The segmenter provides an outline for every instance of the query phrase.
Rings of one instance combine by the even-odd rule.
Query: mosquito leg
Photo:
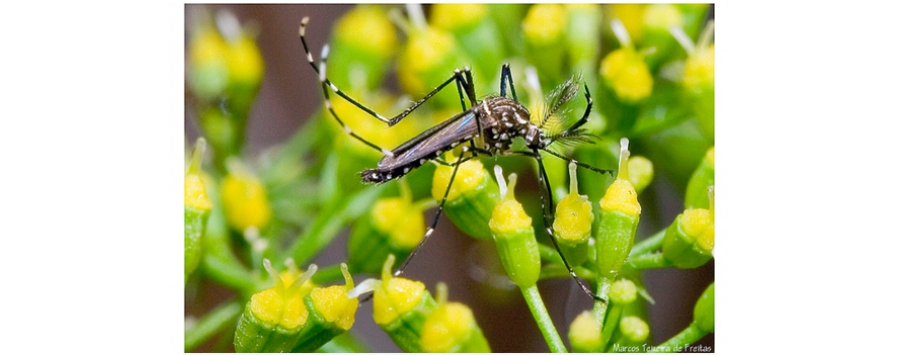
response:
[[[363,138],[352,131],[340,118],[334,109],[330,97],[327,80],[324,74],[326,71],[326,63],[329,46],[324,46],[322,50],[319,78],[322,88],[326,108],[337,121],[345,132],[356,139],[388,156],[392,157],[393,153],[389,150],[378,146]],[[337,90],[335,86],[331,85],[332,89]]]
[[[454,181],[460,165],[470,159],[474,158],[474,155],[465,158],[463,153],[456,160],[450,179],[433,221],[426,231],[422,239],[412,252],[408,256],[399,268],[392,275],[397,276],[401,275],[405,268],[425,243],[430,235],[432,234],[439,220],[448,196],[450,190]]]
[[[563,133],[561,134],[572,132],[586,123],[592,107],[593,105],[593,101],[588,88],[588,85],[584,84],[585,92],[585,96],[587,100],[587,106],[585,111],[581,119],[576,122]]]
[[[540,185],[544,185],[546,198],[544,200],[544,194],[540,194],[542,209],[543,207],[543,218],[546,230],[555,248],[569,272],[572,278],[575,280],[582,290],[595,300],[605,303],[606,301],[594,293],[575,273],[562,252],[554,234],[552,226],[554,219],[554,206],[552,193],[547,174],[540,155],[535,149],[532,153],[538,165]]]
[[[300,37],[308,62],[315,72],[319,74],[319,77],[324,87],[329,87],[336,95],[341,97],[368,114],[391,126],[396,124],[453,81],[460,82],[460,86],[466,85],[459,69],[447,80],[423,98],[417,101],[404,111],[398,115],[392,118],[387,118],[360,103],[342,91],[334,84],[326,78],[326,70],[323,59],[321,67],[315,64],[313,57],[307,43],[305,36],[305,29],[310,18],[304,17],[301,23],[299,31]],[[326,49],[322,54],[326,54]]]
[[[344,93],[325,77],[326,69],[323,64],[323,57],[322,60],[322,66],[320,69],[315,63],[312,55],[309,49],[305,36],[305,29],[308,23],[309,17],[304,17],[301,23],[299,31],[300,37],[307,60],[312,69],[318,74],[324,86],[329,87],[335,92],[335,94],[345,99],[363,111],[383,122],[389,123],[389,119],[379,114],[355,100],[351,97]]]
[[[572,277],[583,291],[595,300],[605,302],[607,301],[597,296],[575,273],[563,254],[557,241],[552,228],[552,224],[554,220],[554,205],[552,192],[542,158],[538,151],[534,149],[533,151],[512,151],[503,153],[503,155],[520,155],[529,156],[536,159],[539,173],[538,176],[540,185],[546,192],[540,194],[541,205],[544,224],[552,242],[562,261]]]
[[[564,156],[564,155],[559,154],[550,150],[545,149],[541,150],[549,154],[566,161],[569,163],[573,163],[580,167],[590,170],[597,173],[604,174],[612,175],[613,171],[608,169],[603,169],[597,168],[592,166]],[[519,152],[510,152],[513,153],[521,153]]]
[[[457,83],[457,87],[466,87],[466,84],[460,70],[456,69],[452,76],[424,97],[414,103],[404,111],[398,115],[388,120],[388,124],[392,126],[396,124],[440,91],[449,84],[454,81]]]
[[[473,81],[473,76],[469,68],[466,67],[463,71],[465,75],[465,78],[467,83],[464,87],[473,108],[477,105],[475,88]],[[485,146],[483,141],[484,133],[481,117],[478,115],[475,117],[477,126],[477,138],[470,143],[472,148]]]
[[[456,85],[460,100],[461,108],[462,106],[462,111],[466,111],[467,109],[465,102],[465,98],[462,90],[462,82],[458,80],[456,80]]]
[[[518,101],[509,64],[505,63],[502,67],[500,81],[500,94],[502,97],[506,97],[506,82],[510,88],[512,94],[512,98],[516,101]]]
[[[465,75],[466,83],[464,87],[466,93],[471,103],[472,108],[477,105],[477,98],[474,86],[473,80],[473,76],[469,68],[465,67],[463,71]]]

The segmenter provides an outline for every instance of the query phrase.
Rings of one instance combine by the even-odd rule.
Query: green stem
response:
[[[622,315],[623,307],[618,305],[619,306],[612,306],[607,319],[601,332],[601,345],[599,349],[606,349]]]
[[[277,154],[272,161],[271,168],[264,171],[262,178],[265,183],[266,187],[275,186],[280,186],[292,183],[302,174],[305,168],[303,164],[303,159],[315,142],[315,138],[318,133],[320,110],[310,117],[312,117],[304,126],[291,136],[287,142],[279,149]]]
[[[304,265],[304,263],[315,255],[335,237],[343,225],[344,221],[340,213],[340,201],[334,201],[325,207],[315,218],[311,226],[304,231],[296,240],[286,255],[292,256],[297,265]]]
[[[239,291],[243,294],[251,294],[255,292],[257,278],[241,265],[232,258],[222,257],[209,253],[204,256],[201,265],[206,275],[211,279],[225,286]]]
[[[644,254],[631,257],[628,261],[626,265],[629,268],[637,270],[663,268],[673,266],[671,262],[664,257],[662,253],[653,253],[649,254]]]
[[[201,265],[206,276],[215,281],[227,287],[238,290],[243,294],[255,292],[255,284],[258,278],[240,262],[230,244],[230,232],[225,219],[224,212],[221,207],[221,199],[219,187],[215,186],[207,190],[209,197],[213,200],[216,207],[210,213],[203,239],[203,253]]]
[[[307,229],[296,239],[286,255],[292,256],[297,265],[302,265],[330,243],[336,236],[346,222],[354,219],[366,211],[380,194],[382,188],[368,188],[360,191],[350,198],[338,198],[329,203],[316,217],[311,227]]]
[[[637,255],[643,254],[651,252],[658,250],[662,247],[663,240],[666,233],[666,229],[663,229],[651,236],[636,243],[631,250],[630,254],[629,254],[631,258]]]
[[[538,248],[541,259],[548,263],[553,263],[561,265],[562,262],[557,250],[554,247],[542,244],[538,244]]]
[[[560,263],[558,264],[545,264],[541,270],[539,280],[556,279],[563,279],[571,277],[569,271]],[[590,280],[595,278],[595,274],[588,268],[580,266],[573,268],[577,276],[585,281]]]
[[[196,324],[185,331],[185,352],[189,351],[194,348],[200,345],[225,326],[235,321],[242,311],[242,307],[235,299],[222,305],[206,314]]]
[[[657,346],[650,348],[648,352],[683,352],[685,347],[698,341],[707,334],[698,327],[696,323],[693,323],[679,333],[665,342]]]
[[[542,334],[546,341],[551,352],[556,353],[566,353],[567,351],[561,338],[554,325],[542,300],[536,285],[529,286],[531,287],[521,289],[525,300]]]
[[[597,284],[596,295],[603,300],[606,300],[603,302],[597,300],[594,304],[593,312],[596,320],[599,324],[599,330],[604,334],[606,313],[608,309],[608,304],[610,288],[613,279],[599,275],[596,280]],[[607,340],[603,338],[602,340],[603,344],[607,344]]]
[[[352,332],[347,332],[337,336],[330,341],[321,346],[316,352],[333,353],[368,353],[372,351],[360,340],[354,337]]]

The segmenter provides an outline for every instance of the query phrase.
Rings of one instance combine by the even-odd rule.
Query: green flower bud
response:
[[[422,282],[392,276],[391,272],[395,257],[389,256],[384,266],[381,279],[374,288],[373,305],[373,319],[390,337],[401,350],[408,352],[422,352],[421,343],[421,337],[424,323],[428,315],[432,313],[436,307],[436,303]]]
[[[711,283],[705,291],[701,295],[695,306],[693,316],[694,317],[693,322],[699,329],[706,333],[714,332],[714,283]]]
[[[242,32],[229,43],[229,54],[227,61],[231,83],[230,86],[235,89],[239,88],[240,91],[254,92],[260,87],[261,81],[264,75],[264,64],[259,47],[251,36],[246,32]]]
[[[221,184],[221,193],[223,205],[229,225],[236,230],[242,232],[251,227],[261,230],[265,228],[271,219],[272,213],[265,188],[259,179],[236,159],[228,160],[229,174],[224,178]]]
[[[398,34],[383,7],[375,5],[361,5],[355,7],[340,19],[334,27],[334,37],[332,51],[328,58],[327,75],[331,81],[345,86],[342,90],[352,92],[362,92],[374,89],[379,86],[390,67],[389,63],[399,47]],[[360,33],[366,34],[360,37]]]
[[[699,165],[693,173],[687,186],[684,200],[686,208],[709,208],[710,204],[708,196],[708,187],[713,186],[715,179],[715,160],[714,147],[710,147]]]
[[[625,279],[621,279],[611,284],[609,295],[610,300],[616,304],[621,305],[626,305],[634,302],[637,298],[637,286],[632,281]]]
[[[644,13],[647,6],[646,4],[613,4],[608,6],[609,12],[608,18],[613,21],[615,19],[621,22],[621,23],[629,34],[630,38],[636,43],[641,43],[643,36],[643,25]]]
[[[578,190],[576,171],[577,166],[572,161],[569,165],[570,181],[570,192],[557,204],[553,227],[557,241],[568,262],[572,266],[578,266],[586,260],[589,238],[594,217],[591,204],[586,195],[579,195]]]
[[[489,13],[487,6],[482,4],[459,4],[444,3],[440,4],[434,4],[431,9],[431,22],[434,27],[450,31],[471,29],[479,24]]]
[[[227,90],[228,102],[228,110],[245,122],[246,117],[261,85],[264,74],[264,62],[259,48],[254,39],[255,34],[252,26],[248,28],[241,27],[234,15],[228,12],[223,12],[218,15],[220,18],[218,23],[228,45],[228,50],[226,54],[226,61],[228,69],[228,85]]]
[[[632,132],[641,110],[639,106],[649,98],[653,91],[654,80],[650,69],[646,63],[643,52],[636,50],[627,28],[618,18],[613,18],[610,26],[621,47],[607,54],[601,61],[599,71],[603,88],[597,95],[597,105],[600,112],[606,121],[607,131],[628,134]]]
[[[708,262],[712,257],[712,252],[714,245],[714,225],[713,202],[713,192],[708,192],[711,196],[711,209],[687,209],[675,219],[674,223],[667,229],[662,246],[663,257],[669,260],[677,267],[686,269],[698,267]]]
[[[498,186],[479,160],[469,160],[459,166],[444,206],[444,212],[460,230],[470,236],[480,239],[490,238],[492,234],[489,224],[490,219],[499,197],[499,190]],[[442,165],[438,165],[434,173],[431,194],[436,201],[441,201],[446,191],[446,187],[451,179],[454,167]]]
[[[523,22],[523,33],[526,41],[532,44],[542,46],[554,44],[562,40],[565,34],[565,27],[567,19],[567,13],[561,5],[555,4],[537,4],[530,8]]]
[[[374,273],[378,272],[389,255],[396,255],[399,260],[404,260],[408,255],[421,241],[425,232],[424,209],[433,202],[429,200],[424,203],[415,203],[411,202],[412,194],[405,179],[400,181],[401,197],[380,198],[371,208],[367,219],[362,221],[353,231],[350,236],[348,248],[349,262],[353,271],[359,272]]]
[[[618,177],[609,187],[599,203],[600,207],[598,227],[596,237],[596,261],[600,277],[615,278],[626,261],[633,244],[641,210],[633,184],[629,181],[628,162],[629,153],[627,139],[622,137]]]
[[[633,156],[629,158],[628,166],[629,174],[629,179],[634,186],[634,188],[639,195],[652,181],[654,173],[654,170],[652,162],[643,156]]]
[[[501,199],[496,205],[489,223],[493,238],[496,243],[500,260],[509,278],[517,285],[523,289],[533,286],[538,279],[541,267],[539,253],[531,218],[527,215],[522,206],[514,197],[514,189],[516,182],[516,174],[509,175],[509,183],[506,188],[501,168],[498,164],[495,169],[501,195]]]
[[[291,352],[312,352],[335,337],[349,330],[353,324],[355,315],[359,302],[357,297],[349,298],[349,293],[355,286],[346,264],[341,264],[341,269],[344,275],[345,285],[338,285],[326,287],[316,287],[304,298],[304,302],[309,312],[308,320],[300,335],[297,344]]]
[[[642,54],[637,52],[632,46],[626,46],[610,52],[602,61],[600,67],[600,73],[605,84],[613,91],[620,102],[627,104],[634,104],[638,103],[649,96],[652,92],[653,84],[653,78]]]
[[[254,40],[254,32],[251,28],[243,28],[232,13],[224,11],[217,14],[214,23],[207,13],[199,13],[200,18],[191,30],[191,37],[188,47],[187,80],[190,91],[198,100],[199,108],[207,107],[200,116],[200,125],[216,152],[216,163],[220,166],[226,157],[237,154],[242,146],[247,114],[260,86],[264,71],[264,63],[259,49]],[[216,103],[223,102],[228,106],[222,110]]]
[[[205,233],[206,224],[212,208],[212,202],[206,192],[206,188],[201,176],[202,172],[200,168],[202,155],[205,149],[205,142],[204,138],[198,138],[185,179],[185,200],[184,204],[185,222],[185,283],[189,276],[196,268],[201,260],[202,248],[202,238]]]
[[[693,45],[689,37],[680,30],[678,39],[689,54],[685,62],[681,83],[690,100],[690,105],[693,109],[702,129],[704,136],[713,141],[714,136],[714,117],[715,87],[714,82],[715,50],[712,41],[714,25],[712,20],[701,34],[697,43]]]
[[[245,120],[235,116],[229,112],[223,112],[217,107],[213,106],[203,110],[200,114],[199,121],[203,134],[208,140],[213,149],[214,155],[214,161],[217,168],[224,168],[226,158],[233,156],[238,155],[243,143],[244,137],[244,128]]]
[[[199,267],[203,269],[203,276],[229,288],[239,290],[256,290],[255,280],[256,279],[237,256],[237,254],[232,245],[232,238],[221,203],[221,191],[219,183],[214,179],[204,177],[206,193],[213,202],[214,207],[210,212],[202,240],[202,260]]]
[[[497,44],[502,42],[501,35],[493,17],[489,16],[490,12],[488,5],[480,4],[434,4],[431,9],[431,24],[436,28],[444,30],[453,34],[467,54],[477,54],[472,57],[474,69],[479,72],[479,76],[483,78],[491,78],[497,75],[506,56],[503,46]],[[474,85],[479,85],[477,80]],[[477,91],[481,92],[479,86]]]
[[[441,29],[431,27],[417,28],[411,28],[405,47],[400,51],[397,67],[397,76],[400,84],[405,92],[417,96],[429,92],[437,85],[445,81],[453,72],[465,63],[472,63],[460,49],[459,44],[451,34]],[[434,102],[439,107],[448,107],[459,108],[459,98],[456,90],[443,90],[427,102]]]
[[[671,4],[651,4],[646,7],[643,16],[643,39],[641,42],[641,48],[655,48],[654,53],[646,57],[646,59],[650,67],[655,68],[660,64],[669,60],[674,54],[678,53],[682,56],[682,51],[674,52],[680,49],[669,29],[672,27],[682,27],[684,23],[684,19],[682,14],[676,6]]]
[[[292,350],[297,344],[300,339],[300,333],[306,325],[309,313],[303,298],[312,291],[313,285],[309,280],[318,268],[314,265],[310,265],[307,272],[300,274],[293,265],[287,272],[279,274],[273,269],[269,261],[265,258],[264,266],[276,281],[275,287],[256,293],[252,296],[238,324],[234,340],[236,352],[286,352]]]
[[[599,51],[601,19],[602,18],[600,5],[583,3],[579,4],[563,4],[567,17],[567,24],[565,41],[567,49],[568,63],[571,68],[582,68],[584,77],[589,82],[594,82],[595,76],[595,64],[598,60]]]
[[[570,326],[568,335],[572,347],[575,352],[582,352],[586,353],[601,352],[602,343],[601,334],[601,330],[593,312],[588,311],[584,311],[577,316]]]
[[[559,81],[562,76],[563,61],[565,53],[564,47],[565,41],[565,31],[567,24],[567,13],[561,4],[537,4],[531,6],[523,22],[522,27],[527,51],[528,62],[534,64],[544,80],[551,82]]]
[[[205,101],[211,101],[223,94],[228,83],[228,70],[226,56],[228,50],[226,42],[218,32],[206,13],[200,21],[195,22],[196,26],[191,29],[191,37],[188,43],[187,53],[188,59],[186,71],[188,87],[193,94]]]
[[[696,48],[696,51],[690,54],[686,61],[682,79],[682,83],[686,89],[698,95],[713,94],[714,86],[714,63],[715,65],[714,45],[712,44],[705,48]]]
[[[447,286],[440,282],[437,286],[438,292],[438,307],[427,317],[423,326],[421,338],[421,346],[423,351],[433,353],[483,353],[490,352],[489,346],[470,309],[462,303],[446,301],[447,293]]]
[[[624,316],[621,320],[619,326],[621,333],[629,342],[638,343],[645,341],[649,335],[649,325],[641,318],[634,316]]]

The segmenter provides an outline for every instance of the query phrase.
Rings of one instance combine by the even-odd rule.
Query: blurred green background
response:
[[[601,8],[602,23],[600,41],[594,48],[579,48],[571,53],[597,51],[592,55],[602,58],[621,47],[607,23],[617,16],[628,28],[636,53],[653,46],[656,52],[643,58],[655,81],[650,98],[630,102],[599,81],[599,61],[566,57],[567,64],[551,64],[559,58],[525,58],[512,60],[518,94],[527,105],[523,71],[527,63],[542,63],[538,70],[544,94],[568,76],[582,72],[596,102],[592,121],[600,123],[603,139],[596,145],[606,150],[622,136],[631,138],[631,151],[649,158],[655,165],[655,179],[638,197],[644,209],[636,241],[669,225],[682,210],[686,183],[713,140],[713,93],[710,97],[710,120],[698,112],[707,112],[708,101],[692,101],[663,77],[679,67],[664,65],[683,61],[687,52],[665,35],[666,28],[630,22],[653,17],[646,5]],[[291,138],[322,106],[322,93],[316,75],[307,64],[297,32],[302,17],[311,17],[306,36],[316,60],[324,43],[330,43],[335,21],[354,8],[350,5],[214,5],[201,7],[212,14],[223,9],[232,12],[241,23],[252,23],[264,63],[264,77],[255,100],[249,105],[245,145],[241,154],[248,162],[264,158],[270,151]],[[407,268],[404,276],[424,282],[431,291],[439,281],[449,284],[450,299],[470,305],[494,352],[540,352],[548,350],[516,288],[500,289],[485,280],[497,261],[490,243],[480,242],[462,234],[447,218],[442,218],[436,231]],[[691,323],[693,303],[714,277],[714,260],[692,271],[669,268],[643,272],[643,282],[657,303],[647,307],[653,344],[669,338]],[[450,75],[452,67],[472,66],[479,96],[497,92],[498,66],[480,67],[477,62],[503,61],[502,49],[491,58],[489,52],[501,47],[468,39],[467,44],[480,47],[477,58],[466,58],[460,51],[443,54],[442,59],[449,58],[449,70],[438,70],[437,78],[418,78],[426,91]],[[540,282],[540,290],[560,333],[566,334],[568,326],[578,312],[591,306],[591,302],[568,277]],[[200,276],[189,279],[185,296],[185,317],[200,316],[224,301],[238,297],[234,292]],[[353,330],[376,352],[393,352],[399,349],[371,319],[371,304],[361,304]],[[694,41],[705,21],[713,18],[713,7],[686,6],[679,8],[687,25],[684,29]],[[496,19],[494,29],[503,34],[521,32],[526,6],[507,7]],[[384,82],[373,84],[396,94],[413,85],[396,72],[397,62],[412,66],[409,59],[399,58],[384,66]],[[320,265],[331,265],[346,260],[347,230],[312,260]],[[185,141],[189,147],[201,135],[195,97],[185,97]],[[530,203],[538,206],[536,177],[531,172],[519,179],[519,189],[532,192]],[[232,351],[229,340],[216,339],[203,345],[198,351]],[[186,4],[185,49],[195,13],[201,6]],[[522,43],[511,38],[503,41],[504,55],[538,43]],[[614,168],[615,156],[610,158],[581,159],[599,167]],[[526,164],[511,158],[499,158],[498,163],[522,166],[518,172],[526,172]],[[353,180],[360,169],[344,169],[339,179]],[[337,85],[348,88],[350,79],[328,73]],[[447,98],[458,111],[456,90],[447,88]],[[388,105],[387,109],[375,108],[388,117],[400,111]],[[713,333],[702,340],[701,344],[714,346]],[[430,6],[422,8],[430,21],[434,15]],[[574,103],[575,116],[580,114],[583,102]],[[343,138],[316,137],[316,142]],[[527,53],[553,53],[551,48]],[[432,210],[425,215],[428,223],[434,215]],[[587,146],[577,152],[582,155],[591,150]],[[403,44],[406,35],[397,28]],[[332,61],[345,60],[333,54]],[[358,166],[373,166],[369,160]],[[344,134],[334,129],[334,135]]]

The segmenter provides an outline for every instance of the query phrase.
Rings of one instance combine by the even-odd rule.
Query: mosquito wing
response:
[[[432,159],[444,151],[450,149],[463,142],[472,139],[477,132],[476,117],[473,111],[469,110],[453,117],[417,136],[393,150],[394,157],[386,157],[379,162],[378,167],[382,168],[405,165],[410,162],[422,159]]]
[[[363,181],[369,182],[382,183],[404,175],[428,161],[436,158],[439,154],[473,138],[477,133],[476,115],[473,110],[468,110],[450,118],[438,125],[431,128],[399,146],[392,151],[393,156],[386,156],[380,160],[376,169],[369,169],[362,172]]]

